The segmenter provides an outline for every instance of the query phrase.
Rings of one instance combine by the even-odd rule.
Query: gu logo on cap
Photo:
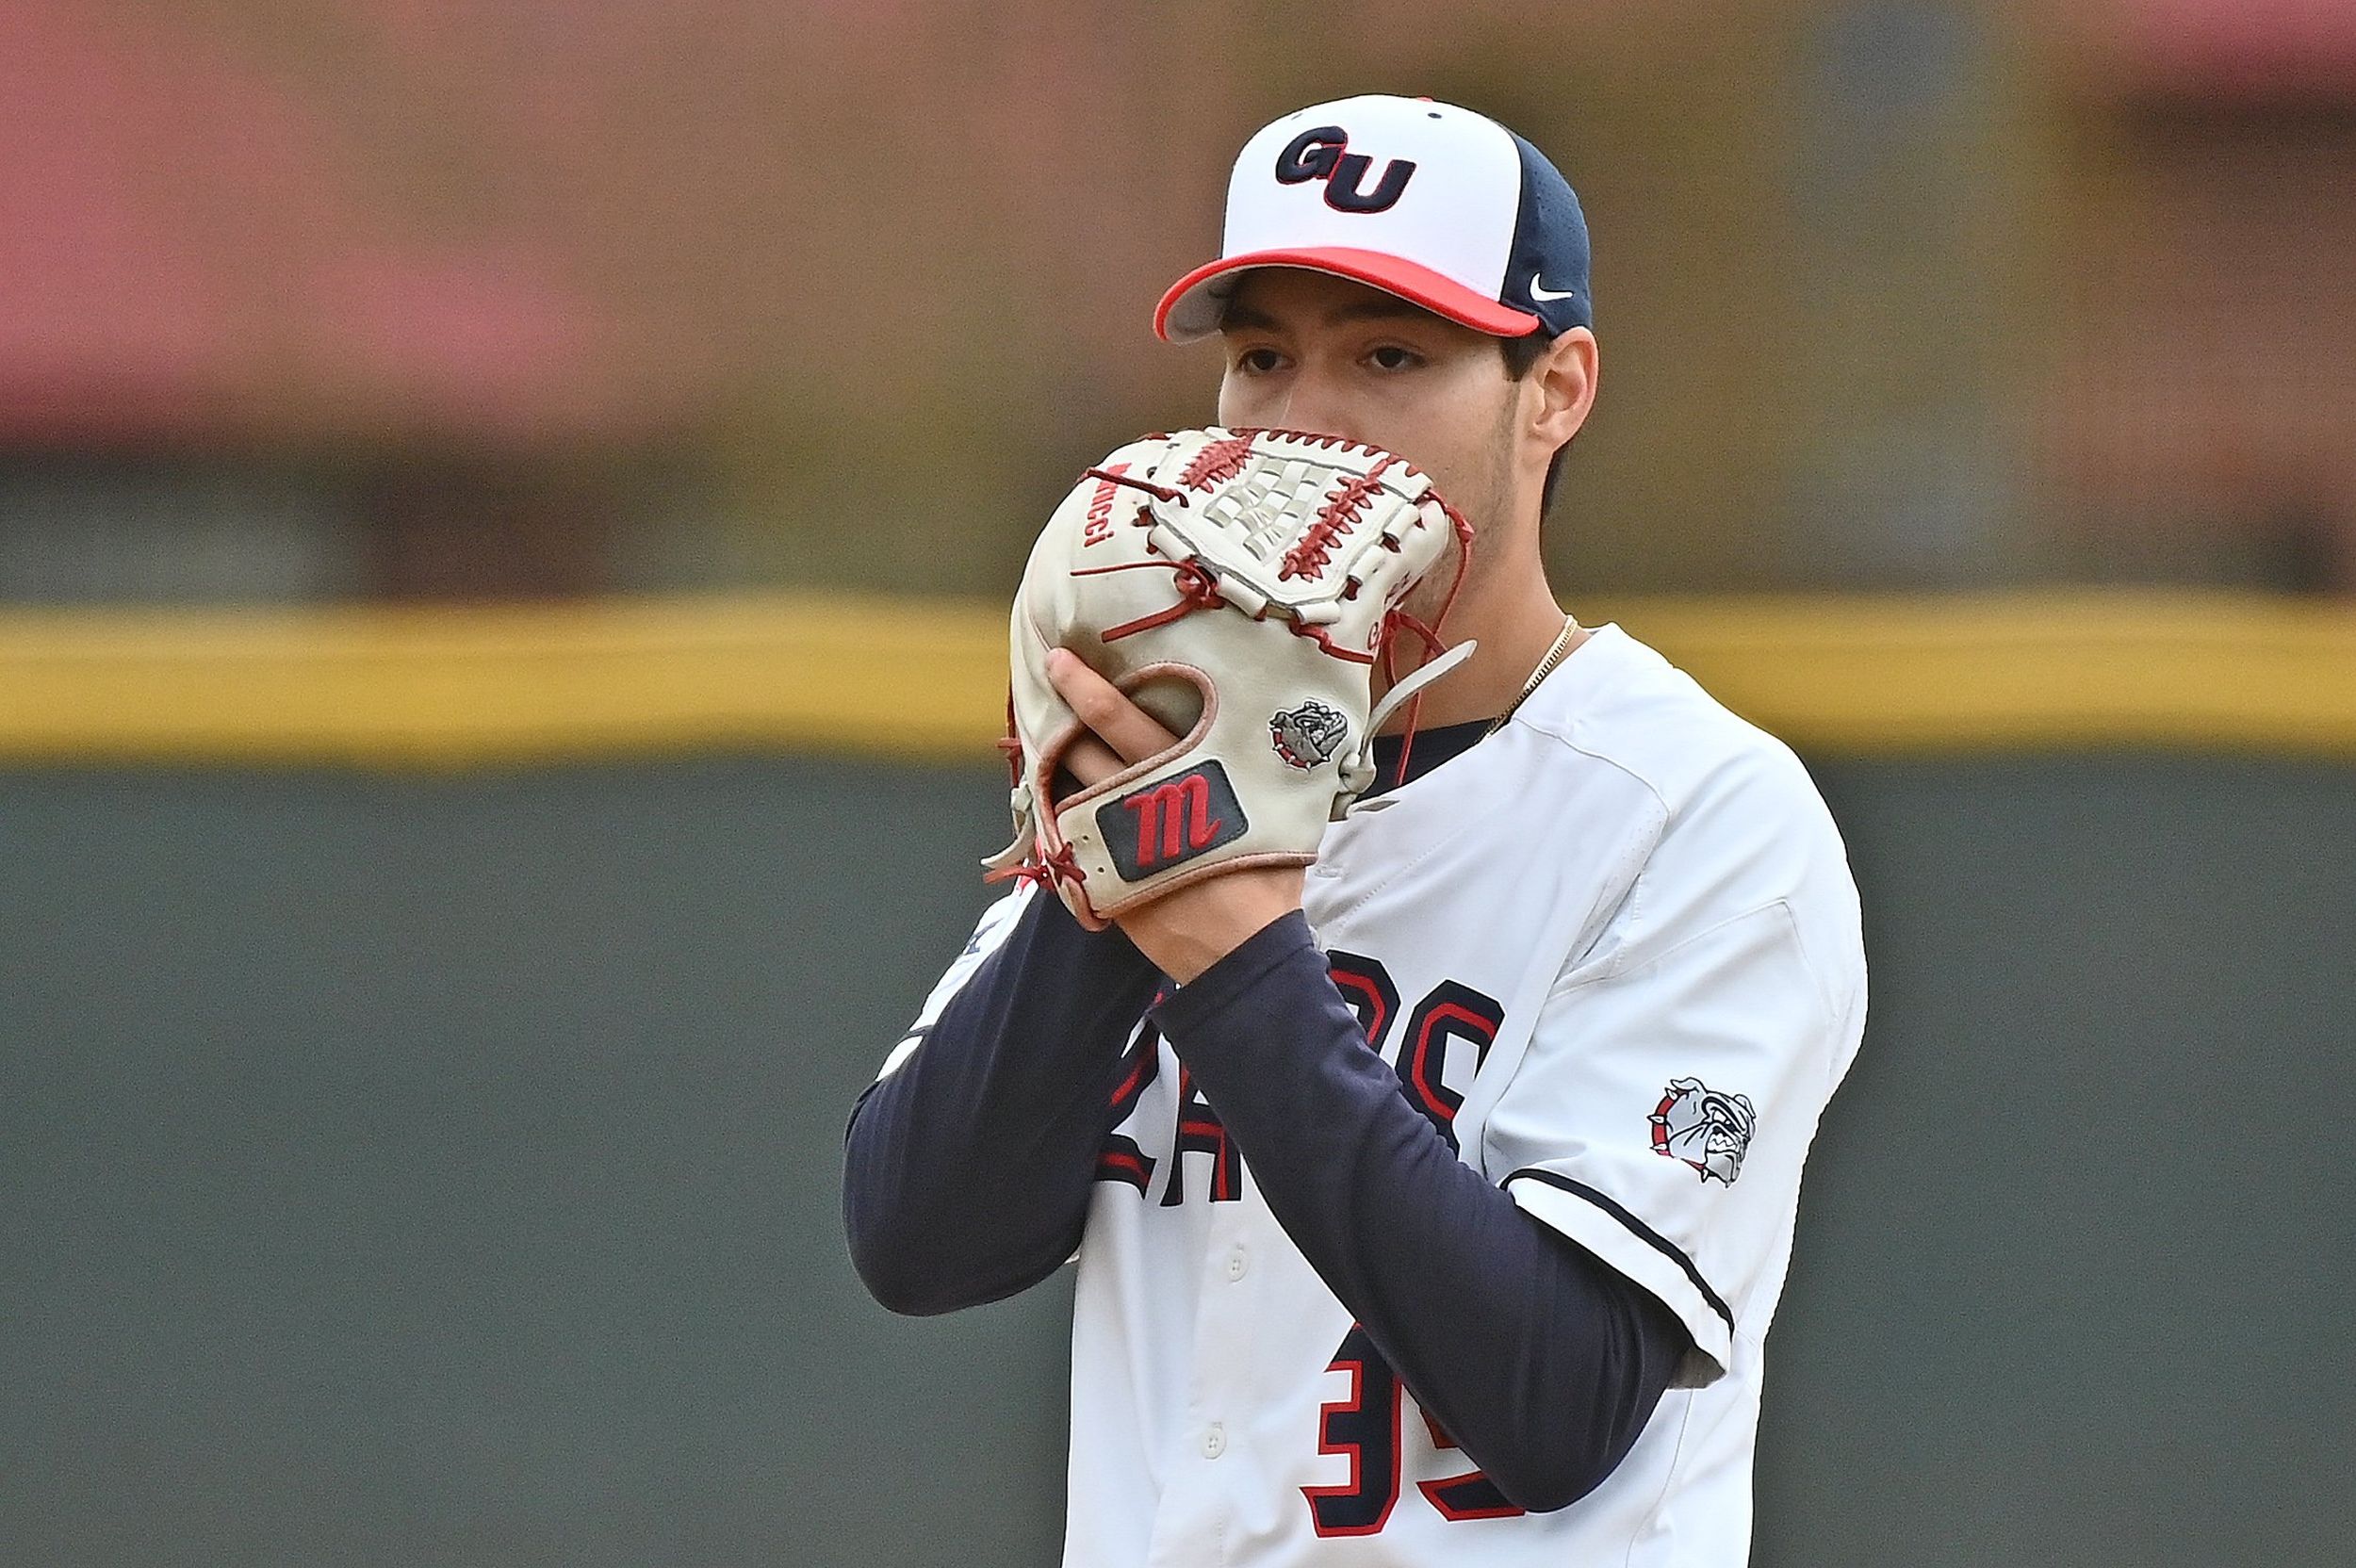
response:
[[[1299,184],[1315,178],[1328,182],[1324,202],[1337,210],[1365,213],[1384,211],[1396,204],[1416,166],[1413,161],[1391,159],[1371,193],[1358,189],[1371,165],[1370,157],[1348,152],[1348,132],[1340,126],[1318,126],[1299,135],[1278,157],[1274,177],[1282,184]]]
[[[1248,141],[1231,172],[1221,256],[1178,280],[1155,312],[1155,332],[1170,341],[1187,341],[1215,333],[1229,297],[1247,270],[1268,266],[1301,267],[1368,284],[1482,332],[1510,337],[1592,325],[1588,236],[1577,197],[1559,171],[1529,142],[1483,115],[1430,100],[1370,94],[1305,108],[1266,126]]]

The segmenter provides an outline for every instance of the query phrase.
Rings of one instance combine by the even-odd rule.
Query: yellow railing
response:
[[[1004,713],[1004,610],[972,602],[769,596],[647,598],[533,607],[231,611],[12,611],[0,615],[0,763],[316,763],[440,767],[739,751],[826,751],[919,760],[988,759]],[[1931,597],[1630,597],[1573,604],[1586,622],[1612,618],[1689,670],[1727,705],[1811,754],[1865,756],[2141,745],[2356,758],[2356,605],[2216,593],[2092,591]]]

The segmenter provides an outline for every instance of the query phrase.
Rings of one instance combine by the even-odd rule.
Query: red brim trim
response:
[[[1386,253],[1355,248],[1326,247],[1259,251],[1219,259],[1188,272],[1167,291],[1154,312],[1153,330],[1165,341],[1185,342],[1206,336],[1218,330],[1218,317],[1229,290],[1208,287],[1215,280],[1247,270],[1267,267],[1290,267],[1334,275],[1383,290],[1473,329],[1497,336],[1522,336],[1540,328],[1537,316],[1513,309],[1435,270]]]

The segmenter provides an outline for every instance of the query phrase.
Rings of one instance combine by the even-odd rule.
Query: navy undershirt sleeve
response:
[[[1052,894],[1032,897],[1006,938],[947,1004],[908,1059],[868,1089],[854,1111],[845,1150],[844,1212],[851,1254],[863,1282],[883,1305],[905,1314],[940,1314],[1013,1295],[1053,1273],[1077,1247],[1127,1042],[1163,982],[1155,968],[1119,932],[1088,933]]]
[[[1691,1338],[1664,1303],[1523,1211],[1448,1146],[1431,1121],[1404,1099],[1395,1072],[1368,1047],[1356,1017],[1334,986],[1304,918],[1296,913],[1272,923],[1154,1008],[1154,1019],[1219,1115],[1278,1221],[1421,1404],[1514,1504],[1536,1511],[1566,1507],[1599,1484],[1631,1446],[1671,1380]]]

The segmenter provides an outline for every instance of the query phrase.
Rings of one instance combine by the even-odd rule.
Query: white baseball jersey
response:
[[[1165,1040],[1101,1163],[1080,1252],[1072,1353],[1067,1568],[1355,1568],[1359,1566],[1726,1568],[1747,1560],[1762,1348],[1786,1272],[1804,1159],[1824,1105],[1857,1050],[1866,1003],[1858,906],[1838,832],[1798,760],[1616,626],[1598,628],[1494,736],[1332,825],[1307,879],[1305,911],[1340,988],[1411,1100],[1449,1121],[1460,1154],[1535,1217],[1660,1298],[1689,1331],[1694,1348],[1627,1458],[1595,1492],[1551,1514],[1516,1511],[1424,1415],[1277,1224]],[[1021,894],[994,906],[919,1020],[927,1023],[1013,923]]]

